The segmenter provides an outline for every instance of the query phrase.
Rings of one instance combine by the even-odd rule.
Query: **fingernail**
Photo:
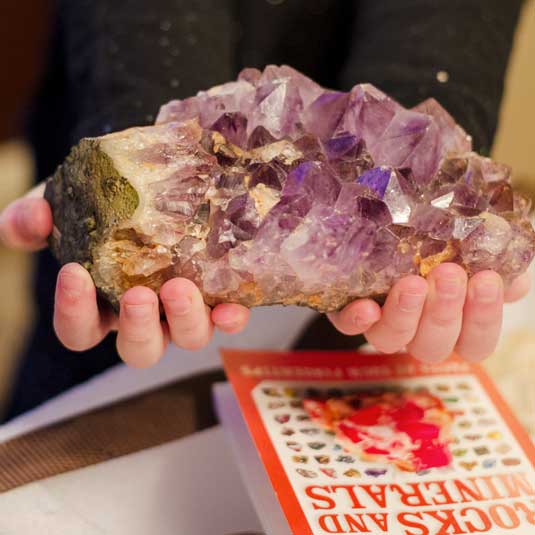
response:
[[[460,278],[454,277],[452,278],[438,278],[435,283],[436,289],[439,297],[452,299],[458,297],[460,293],[462,286],[462,282]]]
[[[422,305],[425,299],[425,294],[410,293],[406,292],[402,292],[399,296],[398,302],[398,306],[400,310],[406,312],[410,312],[418,310]]]
[[[484,304],[492,303],[496,302],[499,298],[501,291],[501,289],[499,285],[493,282],[481,282],[483,283],[476,284],[474,290],[474,297],[477,302]]]
[[[363,331],[367,330],[368,327],[370,327],[371,323],[368,319],[363,318],[359,315],[354,315],[352,318],[352,322],[359,330]]]
[[[234,329],[241,325],[239,324],[241,323],[234,321],[222,321],[224,322],[219,322],[217,325],[222,328],[227,329]]]
[[[128,319],[141,320],[147,319],[151,316],[153,309],[154,304],[149,303],[135,305],[131,304],[124,304],[124,311]]]
[[[81,296],[85,289],[85,280],[77,275],[66,270],[60,272],[59,279],[59,285],[62,292],[72,299],[77,299]]]
[[[16,227],[21,234],[26,238],[31,238],[35,237],[35,233],[29,224],[29,220],[31,216],[32,212],[31,207],[26,203],[22,203],[18,208],[15,214],[15,223]]]
[[[192,309],[192,299],[186,296],[181,296],[175,299],[171,300],[164,301],[166,306],[173,315],[184,316],[190,313]]]

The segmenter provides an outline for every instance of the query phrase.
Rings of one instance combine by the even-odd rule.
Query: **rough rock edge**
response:
[[[47,181],[44,196],[51,206],[54,224],[49,243],[52,252],[61,265],[71,262],[77,262],[86,268],[95,279],[93,259],[98,246],[108,238],[121,222],[131,217],[139,203],[138,194],[129,181],[118,173],[111,158],[101,149],[99,140],[87,138],[74,147],[64,162]],[[97,287],[100,295],[106,299],[116,310],[118,307],[117,293],[113,288]]]

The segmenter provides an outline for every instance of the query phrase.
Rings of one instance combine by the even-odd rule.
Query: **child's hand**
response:
[[[190,349],[199,349],[209,343],[215,326],[226,333],[237,333],[245,327],[249,316],[248,308],[234,304],[217,305],[213,310],[204,304],[201,294],[192,282],[178,278],[167,281],[161,288],[160,297],[165,309],[167,321],[161,323],[156,292],[144,287],[133,287],[122,296],[119,318],[107,310],[100,310],[97,305],[96,290],[89,273],[80,265],[73,263],[63,266],[59,273],[56,287],[54,325],[58,337],[65,346],[73,350],[80,351],[88,349],[99,343],[111,330],[118,330],[117,347],[120,356],[129,364],[141,367],[156,363],[160,359],[170,339],[179,347]],[[27,251],[34,251],[46,247],[46,240],[52,229],[52,215],[49,205],[43,198],[44,185],[40,185],[22,198],[11,203],[0,216],[0,238],[7,246]]]
[[[525,274],[514,281],[505,291],[501,277],[493,271],[484,271],[476,274],[468,281],[465,271],[457,264],[448,263],[436,266],[427,279],[416,276],[408,276],[401,280],[392,288],[382,309],[374,301],[367,299],[355,301],[337,313],[328,315],[338,330],[349,335],[364,334],[370,343],[382,352],[391,353],[407,348],[410,353],[421,360],[436,361],[445,358],[454,350],[467,360],[479,361],[489,356],[495,349],[501,329],[503,303],[518,300],[528,292],[530,284],[529,276]]]

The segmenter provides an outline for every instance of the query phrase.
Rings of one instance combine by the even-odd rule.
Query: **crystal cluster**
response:
[[[324,89],[291,67],[268,66],[264,71],[244,69],[237,80],[162,106],[155,126],[136,128],[82,141],[49,181],[46,196],[52,204],[56,225],[51,247],[62,262],[76,260],[86,264],[100,290],[114,305],[127,288],[141,283],[157,290],[164,281],[177,275],[189,278],[198,285],[209,304],[230,301],[252,306],[280,303],[305,305],[324,311],[337,309],[357,297],[382,297],[399,277],[413,273],[427,274],[435,265],[447,261],[458,262],[470,275],[482,269],[494,269],[509,281],[526,270],[535,252],[535,235],[527,217],[530,204],[510,188],[510,168],[472,152],[471,138],[433,98],[409,110],[369,84],[357,85],[348,93]]]

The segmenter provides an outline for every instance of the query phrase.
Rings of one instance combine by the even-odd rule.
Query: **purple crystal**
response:
[[[303,113],[303,121],[305,129],[310,133],[323,140],[330,139],[337,127],[348,105],[349,95],[345,93],[337,92],[328,92],[318,97]]]
[[[247,139],[246,133],[247,127],[247,118],[242,113],[236,112],[227,112],[222,115],[216,120],[211,129],[219,132],[230,142],[240,147],[245,147]]]
[[[236,81],[220,85],[183,100],[175,100],[161,107],[156,126],[132,129],[98,138],[99,149],[108,156],[118,174],[130,183],[139,197],[139,208],[118,222],[93,254],[92,274],[101,288],[114,288],[113,296],[119,296],[131,285],[145,283],[157,290],[169,276],[188,276],[200,287],[208,304],[230,301],[250,306],[273,303],[302,304],[321,310],[335,310],[355,298],[384,295],[399,278],[408,274],[427,274],[438,262],[458,261],[470,275],[484,269],[496,269],[508,282],[526,270],[535,252],[535,235],[527,218],[530,203],[511,189],[509,168],[472,152],[471,138],[433,98],[409,110],[369,84],[356,85],[349,93],[327,90],[288,66],[268,66],[264,71],[245,69]]]
[[[257,90],[257,95],[255,103],[249,118],[248,131],[251,134],[255,128],[262,127],[266,129],[272,136],[278,139],[294,134],[296,131],[297,122],[303,110],[303,103],[296,85],[291,83],[290,79],[284,79],[271,82],[266,86],[259,86]]]
[[[341,187],[340,183],[335,176],[331,169],[326,165],[320,162],[309,162],[311,161],[300,164],[288,176],[282,193],[282,197],[300,195],[307,196],[314,202],[331,205],[335,202],[338,197]]]
[[[413,108],[413,110],[427,115],[432,117],[439,133],[440,137],[437,141],[440,146],[441,153],[457,152],[460,153],[470,152],[472,149],[472,141],[470,136],[467,136],[463,129],[456,124],[454,120],[438,102],[434,99],[430,98]]]
[[[256,233],[260,222],[260,217],[257,211],[254,201],[249,194],[244,194],[231,200],[226,210],[226,214],[230,221],[238,227],[243,233],[241,238],[239,239],[243,241],[252,239]]]
[[[491,188],[492,194],[489,201],[489,204],[494,212],[509,212],[514,210],[514,192],[510,184],[503,180],[495,183],[497,184]]]
[[[302,155],[302,160],[320,161],[324,161],[326,158],[326,154],[323,146],[319,139],[315,136],[310,134],[306,134],[294,141],[294,147],[300,151]]]
[[[172,101],[161,107],[157,119],[157,123],[174,122],[174,121],[178,122],[196,118],[199,114],[199,106],[200,102],[197,97],[190,97],[189,99]]]
[[[359,140],[355,135],[349,134],[344,134],[328,139],[325,143],[325,151],[329,160],[335,161],[341,158],[353,158],[357,156],[355,149],[358,149],[358,144]]]
[[[363,185],[367,186],[378,194],[381,199],[384,197],[386,189],[390,180],[392,172],[392,169],[388,167],[380,167],[369,170],[358,177],[358,182]]]
[[[248,148],[252,149],[266,145],[267,145],[276,141],[276,138],[269,133],[267,129],[262,126],[257,126],[252,132],[249,137]]]
[[[358,215],[363,219],[371,221],[379,227],[387,226],[388,224],[392,223],[392,217],[386,204],[380,200],[373,198],[363,196],[356,199],[355,212]]]
[[[375,224],[368,220],[362,218],[340,213],[332,207],[318,205],[310,210],[299,226],[288,237],[281,246],[281,256],[293,269],[299,276],[303,283],[303,291],[308,292],[322,291],[326,284],[330,286],[343,283],[349,284],[353,266],[372,251],[374,242]]]
[[[454,230],[454,217],[451,213],[444,209],[433,206],[419,205],[411,216],[410,224],[414,227],[416,231],[426,234],[433,239],[447,241],[452,239]]]
[[[267,86],[271,83],[288,82],[296,88],[304,105],[309,106],[319,96],[326,91],[309,78],[292,68],[286,65],[278,66],[272,65],[268,65],[257,79],[257,86],[261,90],[263,86]],[[241,72],[248,72],[248,68]]]
[[[377,141],[370,146],[371,155],[376,163],[383,165],[389,165],[395,167],[411,167],[404,164],[411,156],[427,133],[432,123],[432,119],[428,116],[423,114],[406,110],[402,110],[395,115]]]
[[[263,184],[270,188],[280,190],[282,187],[286,179],[286,172],[283,166],[277,164],[277,162],[271,162],[273,163],[255,164],[251,169],[251,175],[250,186],[253,187],[259,184]]]

